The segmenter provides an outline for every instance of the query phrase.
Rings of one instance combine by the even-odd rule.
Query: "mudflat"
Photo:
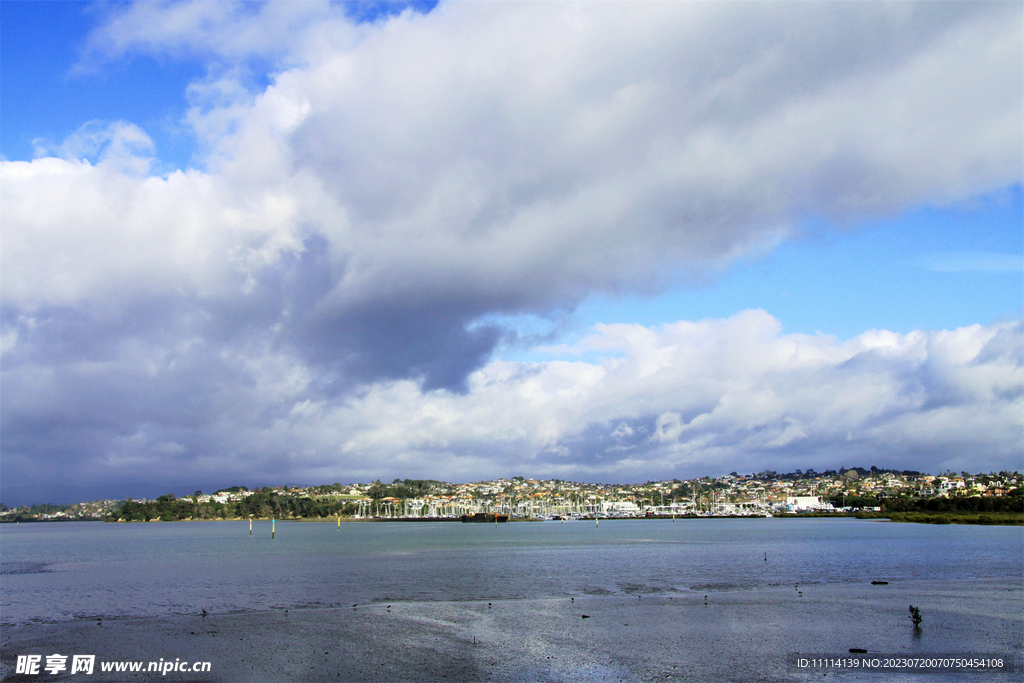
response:
[[[130,618],[3,626],[2,679],[13,681],[99,680],[238,681],[781,681],[822,680],[822,674],[794,671],[787,663],[787,653],[846,653],[853,647],[876,653],[935,654],[941,653],[1010,654],[1019,660],[1024,650],[1024,582],[1018,579],[988,579],[969,581],[907,581],[875,586],[861,582],[799,585],[702,593],[597,596],[464,602],[383,602],[344,608],[272,610],[156,618]],[[55,655],[91,654],[97,656],[93,675],[69,673],[27,675],[14,673],[16,657],[30,654]],[[901,674],[901,680],[1003,680],[1003,674]],[[148,662],[210,662],[209,671],[146,672]],[[143,662],[141,673],[101,671],[103,662]],[[842,673],[842,680],[881,680],[878,673]],[[909,617],[908,605],[919,606],[924,621],[916,631]]]

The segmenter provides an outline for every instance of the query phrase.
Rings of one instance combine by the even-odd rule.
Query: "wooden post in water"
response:
[[[276,519],[272,518],[272,539],[274,539],[275,535],[275,527]]]
[[[337,522],[338,528],[340,531],[340,516],[339,514]]]
[[[249,535],[252,536],[252,517],[250,517],[249,520]]]

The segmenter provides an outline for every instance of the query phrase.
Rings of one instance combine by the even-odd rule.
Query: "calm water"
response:
[[[589,595],[642,594],[743,589],[794,583],[994,577],[1024,577],[1024,532],[1018,527],[934,526],[847,519],[726,519],[718,520],[606,520],[597,529],[592,522],[487,524],[431,523],[347,523],[277,523],[276,539],[270,540],[270,522],[257,522],[250,538],[247,522],[121,524],[82,523],[7,525],[0,526],[0,620],[7,624],[98,616],[146,616],[288,607],[344,606],[383,600],[484,600]]]

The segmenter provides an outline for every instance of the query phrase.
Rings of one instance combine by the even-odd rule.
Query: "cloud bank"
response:
[[[1019,456],[1024,405],[1024,328],[1020,322],[905,335],[873,330],[844,343],[825,335],[781,334],[779,322],[763,311],[749,310],[723,320],[681,322],[657,328],[620,324],[599,326],[592,335],[548,362],[493,361],[469,375],[466,392],[424,391],[412,380],[380,381],[339,399],[315,390],[316,378],[292,358],[270,352],[211,368],[202,349],[185,349],[160,366],[138,348],[124,348],[114,361],[119,371],[98,373],[93,363],[66,368],[58,374],[22,366],[5,378],[8,420],[15,432],[27,436],[26,452],[49,449],[64,472],[88,479],[94,471],[129,468],[178,482],[182,466],[198,481],[240,477],[249,482],[286,478],[303,481],[335,480],[341,472],[356,480],[402,476],[477,479],[527,470],[531,475],[606,481],[632,481],[724,471],[870,464],[959,469],[1013,462]],[[4,468],[32,470],[34,463],[7,455]],[[213,380],[226,389],[221,396],[199,389]],[[573,354],[599,353],[600,361],[574,360]]]
[[[917,463],[954,462],[966,451],[980,464],[1004,465],[1020,454],[1020,328],[1009,324],[899,337],[878,331],[844,343],[781,334],[767,313],[746,312],[724,321],[686,322],[660,329],[602,326],[588,342],[622,355],[595,363],[509,364],[490,360],[507,331],[480,321],[493,315],[557,314],[596,293],[647,292],[712,277],[739,256],[772,248],[811,216],[842,225],[924,204],[948,203],[1021,182],[1022,10],[1017,4],[461,3],[355,24],[341,8],[321,3],[145,3],[112,9],[87,43],[82,69],[143,54],[207,62],[207,78],[190,86],[188,121],[202,150],[194,168],[164,172],[146,133],[130,122],[85,122],[77,134],[35,161],[3,161],[3,473],[6,485],[42,479],[101,481],[127,474],[205,481],[223,477],[485,476],[516,467],[571,477],[668,476],[680,468],[797,462],[831,453]]]

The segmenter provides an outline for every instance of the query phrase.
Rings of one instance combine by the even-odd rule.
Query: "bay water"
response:
[[[0,526],[0,621],[9,625],[91,618],[146,617],[288,608],[346,607],[380,602],[475,601],[602,595],[665,595],[758,589],[773,586],[858,582],[1010,578],[1024,583],[1024,531],[1020,527],[898,524],[884,521],[828,518],[772,519],[620,520],[490,524],[370,522],[277,522],[273,540],[270,521],[256,521],[250,537],[248,522],[114,523],[38,523]]]

